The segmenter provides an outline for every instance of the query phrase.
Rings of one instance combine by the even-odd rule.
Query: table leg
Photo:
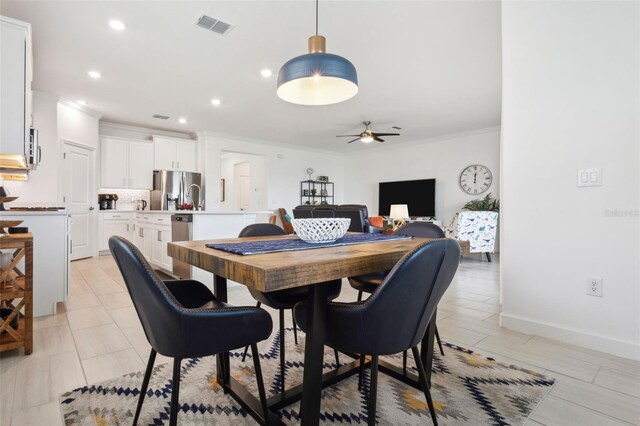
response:
[[[422,361],[426,374],[428,384],[431,386],[431,374],[433,359],[434,338],[436,325],[437,309],[433,315],[429,323],[421,344],[421,357]]]
[[[301,424],[307,426],[319,425],[320,404],[322,385],[322,373],[324,349],[324,340],[326,320],[327,283],[321,283],[309,287],[308,297],[307,332],[305,342],[305,350],[303,384],[303,392],[301,404]]]
[[[216,355],[216,364],[217,368],[216,375],[218,384],[224,388],[226,394],[226,384],[229,383],[230,361],[229,352],[224,352]],[[219,301],[223,302],[227,302],[227,279],[216,275],[214,275],[214,294]]]

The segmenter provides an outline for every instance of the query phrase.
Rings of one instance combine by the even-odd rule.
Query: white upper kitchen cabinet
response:
[[[153,165],[153,146],[152,142],[131,140],[109,137],[101,137],[101,180],[100,187],[107,188],[152,189]]]
[[[129,141],[129,189],[152,189],[153,185],[153,144],[149,142],[141,142]]]
[[[29,130],[31,123],[31,78],[32,74],[31,37],[31,28],[30,24],[2,16],[0,16],[0,50],[2,57],[0,64],[0,154],[25,155],[29,139]]]
[[[197,149],[196,142],[192,140],[172,138],[161,136],[154,136],[154,170],[176,170],[192,172],[197,172],[196,153]]]

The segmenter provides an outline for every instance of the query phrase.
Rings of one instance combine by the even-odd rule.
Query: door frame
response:
[[[98,231],[98,221],[97,213],[98,209],[97,196],[98,191],[96,181],[98,172],[97,167],[97,147],[66,138],[60,138],[61,150],[59,158],[58,170],[60,170],[58,178],[58,202],[66,208],[66,204],[63,200],[65,187],[65,179],[64,156],[66,152],[66,147],[71,146],[87,150],[92,153],[91,165],[93,172],[90,177],[89,187],[90,193],[90,198],[93,199],[91,214],[91,225],[92,231],[88,236],[91,255],[95,257],[98,253],[97,235]],[[69,226],[69,245],[72,240],[71,231],[71,226]],[[68,246],[69,256],[71,256],[71,245]]]

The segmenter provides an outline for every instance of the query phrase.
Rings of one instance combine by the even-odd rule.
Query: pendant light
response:
[[[326,38],[318,34],[318,0],[316,0],[316,34],[308,39],[308,45],[309,53],[294,58],[285,63],[279,71],[277,94],[281,99],[294,104],[314,106],[334,104],[348,100],[358,93],[357,71],[351,62],[340,56],[326,53]]]

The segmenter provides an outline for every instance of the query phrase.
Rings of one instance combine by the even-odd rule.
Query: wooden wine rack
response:
[[[4,268],[0,267],[0,303],[8,309],[12,309],[10,315],[5,319],[0,318],[0,352],[24,347],[25,354],[30,354],[33,349],[33,238],[31,234],[12,234],[7,237],[0,238],[0,251],[7,253],[8,249],[12,254],[12,259],[9,265]],[[18,316],[18,324],[16,328],[11,326],[12,321]],[[23,270],[19,269],[21,260],[24,260]]]

